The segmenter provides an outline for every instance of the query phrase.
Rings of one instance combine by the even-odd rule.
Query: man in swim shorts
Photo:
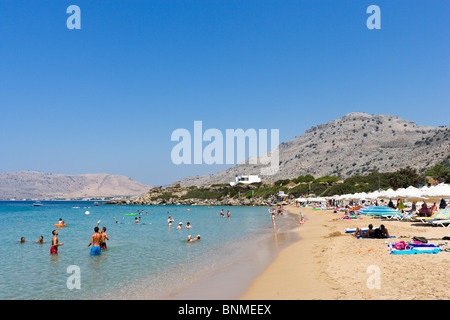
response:
[[[101,240],[100,245],[101,249],[105,250],[106,248],[107,250],[106,241],[107,240],[109,240],[109,238],[106,232],[106,227],[102,227],[101,234],[100,232],[101,236]]]
[[[101,249],[100,244],[102,236],[101,235],[99,232],[99,228],[96,226],[94,229],[94,233],[91,237],[91,241],[88,246],[89,247],[92,243],[91,253],[90,251],[91,255],[100,255],[101,253]]]
[[[50,253],[53,254],[57,254],[58,252],[58,247],[64,245],[64,243],[60,243],[59,244],[57,234],[58,236],[58,232],[57,230],[53,230],[52,233],[53,234],[52,241],[52,245],[50,249]]]

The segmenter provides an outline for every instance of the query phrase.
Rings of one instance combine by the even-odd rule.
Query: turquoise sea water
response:
[[[233,281],[240,282],[239,277],[214,282],[210,277],[215,274],[227,274],[232,264],[247,261],[250,272],[260,272],[272,257],[283,234],[282,230],[294,225],[294,217],[285,216],[277,218],[277,229],[274,230],[270,215],[265,207],[241,207],[159,206],[122,206],[104,205],[94,206],[94,202],[42,202],[43,206],[35,207],[32,202],[6,201],[0,203],[1,246],[0,251],[0,299],[163,299],[178,294],[203,279],[204,283],[211,283],[207,291],[224,292],[234,286]],[[99,256],[91,256],[88,246],[93,230],[99,219],[100,227],[105,226],[110,239],[107,243],[108,248]],[[69,289],[66,282],[73,275],[68,266],[78,266],[81,289]],[[50,255],[51,239],[53,229],[59,230],[59,241],[65,244],[60,247],[57,255]],[[188,235],[195,236],[201,234],[201,241],[186,243]],[[222,209],[231,211],[231,218],[222,218],[218,212]],[[177,230],[178,223],[183,221],[183,228],[189,220],[192,229]],[[141,211],[140,224],[136,225],[134,216],[125,215]],[[63,228],[54,228],[60,218],[68,224]],[[167,220],[170,215],[175,219],[172,228],[168,226]],[[45,244],[35,244],[41,234],[44,238]],[[19,243],[21,236],[25,237],[26,243]]]

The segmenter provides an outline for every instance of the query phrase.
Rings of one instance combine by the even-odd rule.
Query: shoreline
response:
[[[190,276],[190,278],[197,278],[194,282],[174,289],[163,300],[237,300],[239,296],[243,294],[259,274],[261,274],[274,260],[280,251],[299,240],[297,233],[293,230],[296,217],[289,213],[284,217],[290,220],[281,222],[281,227],[274,232],[270,231],[262,237],[257,239],[256,243],[251,239],[245,243],[245,248],[240,247],[238,254],[226,257],[220,264],[214,263],[214,267],[210,270],[203,270]]]
[[[265,300],[332,299],[337,298],[333,294],[333,287],[329,280],[325,278],[318,265],[314,251],[322,237],[326,235],[327,231],[321,226],[325,219],[317,214],[309,208],[305,208],[292,206],[287,206],[286,209],[291,214],[297,215],[301,210],[307,221],[295,230],[300,239],[289,246],[280,251],[274,261],[255,279],[247,290],[239,299],[242,300],[257,300],[261,299]]]
[[[247,290],[239,299],[244,300],[386,300],[446,300],[450,298],[450,289],[444,280],[450,276],[450,270],[444,267],[450,263],[450,252],[442,251],[436,254],[423,254],[391,255],[386,242],[411,241],[414,236],[427,237],[429,243],[436,245],[447,242],[441,239],[450,233],[450,228],[434,227],[415,222],[373,219],[368,216],[358,220],[339,220],[342,212],[334,213],[330,210],[313,211],[309,208],[289,206],[288,210],[296,215],[301,210],[307,220],[297,231],[301,239],[281,251],[270,265],[255,279]],[[365,227],[372,223],[376,229],[380,224],[384,224],[394,238],[386,239],[358,239],[344,232],[346,228],[357,227]],[[374,275],[378,276],[378,287],[371,284]],[[377,273],[372,272],[376,267]]]

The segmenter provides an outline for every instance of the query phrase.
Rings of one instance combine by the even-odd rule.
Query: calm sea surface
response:
[[[232,263],[252,258],[248,265],[251,272],[261,272],[255,266],[264,267],[272,257],[284,232],[295,225],[295,218],[285,215],[277,218],[277,229],[274,230],[270,215],[265,207],[136,206],[94,205],[94,202],[43,201],[41,207],[33,206],[33,202],[11,201],[0,201],[1,246],[0,251],[0,299],[158,299],[170,297],[193,285],[196,281],[216,273],[224,273]],[[108,248],[99,256],[91,256],[88,246],[93,230],[99,219],[100,227],[105,226],[110,239],[107,243]],[[65,244],[60,247],[57,255],[50,255],[51,239],[53,229],[59,230],[59,241]],[[69,289],[66,282],[74,280],[70,265],[79,269],[80,289]],[[226,291],[225,285],[233,286],[233,280],[215,283],[216,291]],[[201,241],[186,243],[188,235],[195,236],[201,234]],[[220,209],[230,210],[231,218],[221,218]],[[124,215],[142,212],[138,226],[134,222],[136,217]],[[68,224],[63,228],[54,228],[60,218]],[[166,222],[170,215],[176,220],[170,228]],[[44,238],[45,244],[35,244],[41,234]],[[183,223],[183,231],[176,228],[179,222]],[[193,225],[191,229],[184,228],[188,221]],[[19,243],[20,237],[25,237],[26,243]]]

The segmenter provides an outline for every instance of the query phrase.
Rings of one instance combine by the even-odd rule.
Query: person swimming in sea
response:
[[[198,235],[194,238],[193,239],[191,235],[189,235],[187,241],[188,242],[192,242],[200,240],[200,235]]]
[[[43,244],[45,242],[42,235],[41,235],[37,241],[36,242],[36,243]]]

